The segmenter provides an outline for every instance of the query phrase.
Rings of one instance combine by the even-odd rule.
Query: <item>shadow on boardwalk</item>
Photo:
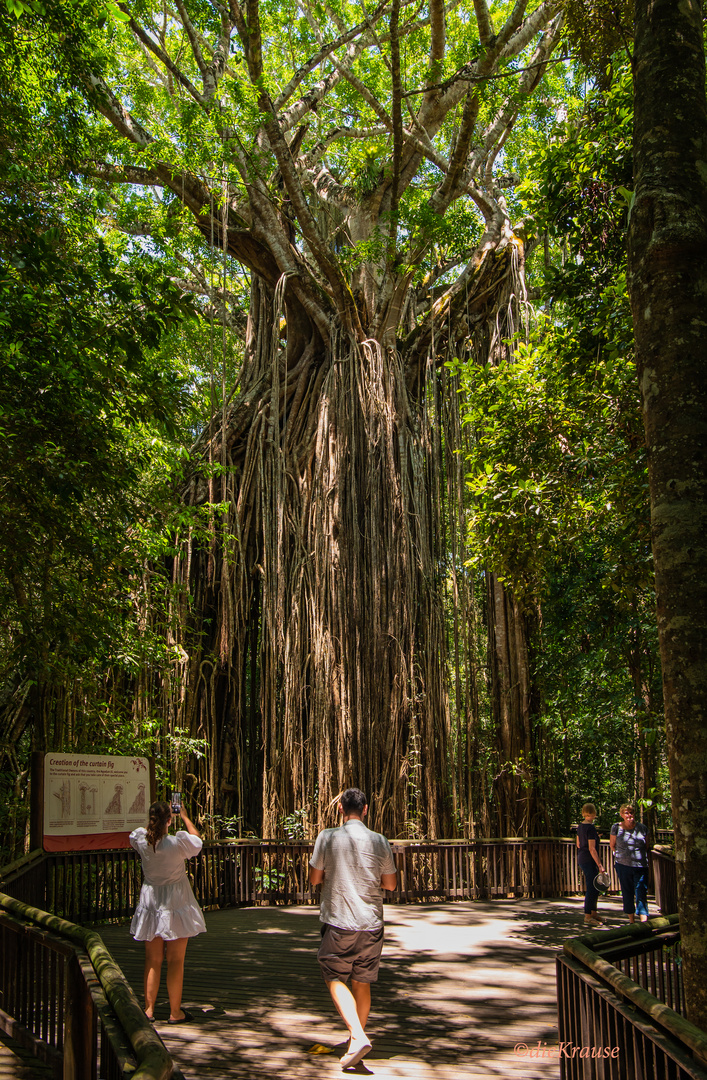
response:
[[[52,1080],[53,1074],[50,1067],[37,1060],[14,1039],[0,1030],[0,1080]]]
[[[582,933],[582,900],[571,900],[509,901],[386,907],[386,942],[368,1029],[375,1047],[363,1064],[345,1075],[368,1075],[380,1080],[408,1077],[423,1080],[513,1076],[557,1080],[559,1070],[556,1057],[528,1059],[513,1052],[516,1045],[557,1047],[554,955],[566,938]],[[345,1050],[344,1034],[315,961],[320,932],[316,908],[234,909],[206,914],[208,933],[189,943],[183,1002],[195,1015],[194,1023],[168,1027],[165,984],[157,1007],[158,1030],[188,1080],[253,1080],[264,1075],[285,1079],[342,1077],[338,1058]],[[100,929],[105,941],[142,1001],[143,947],[131,941],[126,926]],[[618,901],[602,902],[610,927],[621,919]],[[334,1053],[311,1053],[315,1045]]]

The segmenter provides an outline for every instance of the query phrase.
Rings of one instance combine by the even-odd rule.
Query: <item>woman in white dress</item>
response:
[[[184,860],[198,855],[202,848],[202,839],[182,807],[179,812],[186,831],[180,829],[173,837],[167,834],[173,816],[169,803],[157,802],[150,806],[148,828],[139,827],[130,834],[130,842],[141,858],[144,879],[137,908],[132,920],[130,931],[134,939],[145,942],[144,992],[146,1016],[152,1021],[160,982],[162,961],[167,956],[167,987],[170,1005],[169,1024],[182,1023],[192,1018],[181,1008],[185,956],[188,939],[206,930],[203,916],[187,878]]]

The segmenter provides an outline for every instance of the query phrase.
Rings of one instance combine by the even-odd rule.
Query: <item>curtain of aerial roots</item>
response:
[[[491,711],[495,734],[496,772],[492,780],[493,818],[488,819],[493,833],[503,836],[530,835],[544,832],[538,801],[539,782],[536,720],[539,709],[538,692],[532,665],[532,642],[537,629],[539,613],[534,603],[521,607],[511,587],[487,569],[486,623],[488,646],[488,681]],[[527,323],[529,317],[524,264],[516,245],[510,248],[509,274],[484,346],[485,362],[493,365],[512,358],[512,343],[522,316]]]
[[[171,722],[209,740],[210,751],[194,792],[205,810],[241,819],[239,823],[267,837],[282,831],[283,817],[305,809],[307,833],[335,821],[335,798],[346,786],[357,785],[368,794],[374,826],[393,836],[443,836],[450,828],[447,776],[448,714],[444,685],[445,646],[440,575],[442,534],[435,477],[440,476],[438,441],[430,438],[431,419],[411,405],[399,357],[372,341],[360,345],[333,331],[325,357],[306,349],[294,369],[286,372],[278,335],[280,299],[255,282],[248,356],[240,393],[222,433],[213,433],[212,461],[226,461],[227,471],[211,481],[210,500],[227,502],[228,512],[210,541],[188,536],[174,567],[175,582],[183,586],[173,625],[174,642],[181,658],[181,691]],[[206,486],[195,474],[187,497],[195,506],[206,497]]]

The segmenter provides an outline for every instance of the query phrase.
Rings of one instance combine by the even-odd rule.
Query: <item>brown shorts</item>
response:
[[[324,923],[321,928],[322,939],[318,954],[318,959],[324,980],[328,982],[338,980],[345,981],[350,975],[356,982],[369,983],[377,981],[383,941],[384,930],[382,926],[374,931],[356,931],[343,929]]]

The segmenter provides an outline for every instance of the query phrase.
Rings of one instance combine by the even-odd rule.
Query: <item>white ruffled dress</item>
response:
[[[195,898],[187,876],[184,860],[199,855],[203,845],[201,838],[182,830],[173,835],[165,835],[157,842],[155,851],[147,841],[145,827],[139,827],[130,834],[130,844],[141,857],[144,879],[137,908],[131,922],[130,933],[138,941],[149,941],[158,936],[166,941],[195,936],[206,931],[202,912]]]

